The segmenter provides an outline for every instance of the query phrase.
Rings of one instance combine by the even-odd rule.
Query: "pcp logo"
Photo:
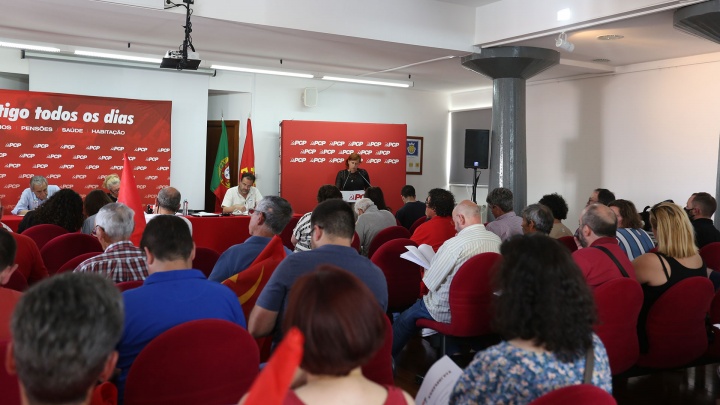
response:
[[[381,161],[381,159],[378,159],[374,158],[372,159],[368,159],[364,162],[370,164],[380,163]]]
[[[380,142],[368,142],[367,146],[370,147],[378,147],[382,145],[382,143]]]
[[[333,149],[324,149],[320,151],[320,154],[334,154],[335,152],[335,150]]]
[[[159,158],[157,157],[148,157],[147,156],[146,161],[149,161],[154,162],[159,161]]]
[[[140,171],[142,171],[147,170],[147,166],[137,166],[133,169]]]
[[[138,152],[146,152],[148,149],[144,147],[138,147],[133,151]]]
[[[148,194],[143,198],[148,199],[152,199],[157,198],[157,194]]]
[[[345,160],[342,158],[334,158],[330,159],[329,163],[343,163]]]
[[[0,153],[0,158],[3,158],[7,156],[7,153]]]
[[[163,185],[159,185],[155,187],[157,188],[156,189],[160,190],[166,187]]]
[[[333,141],[329,143],[329,146],[344,146],[345,144],[345,142],[343,141]]]
[[[303,145],[307,144],[307,141],[305,140],[293,140],[290,144],[291,146],[298,145]]]
[[[60,149],[68,149],[66,150],[74,149],[75,147],[75,145],[69,144],[63,144],[65,145],[61,145]],[[88,148],[89,150],[89,147]]]
[[[360,150],[358,153],[358,154],[363,155],[370,155],[372,154],[372,150]]]
[[[88,165],[84,168],[87,170],[97,170],[101,167],[98,165]],[[118,170],[116,169],[112,169],[111,167],[111,170]]]
[[[376,155],[386,156],[390,154],[390,151],[386,150],[380,150],[376,152]]]
[[[400,144],[396,142],[389,142],[385,144],[385,147],[398,147]]]
[[[93,150],[95,151],[100,150],[100,146],[95,145],[91,145],[86,147],[87,150]]]
[[[5,165],[5,168],[20,168],[21,166],[21,164],[19,163],[9,163]]]
[[[49,174],[51,175],[47,175],[46,178],[51,179],[58,179],[62,176],[59,174]]]
[[[62,155],[60,154],[49,154],[45,157],[48,159],[58,159],[62,158]]]
[[[99,155],[98,160],[103,160],[108,161],[112,159],[112,156],[102,155],[104,156],[100,156]]]
[[[136,157],[134,156],[128,156],[128,160],[131,161],[137,160],[136,159]]]
[[[157,170],[160,171],[169,171],[170,168],[166,166],[161,166],[163,167],[158,167]]]
[[[145,179],[148,180],[157,180],[158,178],[158,176],[146,176]]]
[[[110,170],[123,170],[124,167],[121,165],[114,165],[116,166],[112,166],[111,165]]]
[[[64,169],[68,170],[73,169],[75,165],[69,164],[64,164],[59,166],[59,169]]]
[[[32,167],[35,168],[40,169],[44,169],[48,167],[48,164],[36,164]]]
[[[27,159],[31,159],[35,157],[35,154],[32,154],[24,153],[19,155],[19,158]]]
[[[84,179],[88,176],[87,175],[81,174],[77,174],[72,176],[72,179]]]
[[[170,148],[158,148],[157,152],[160,152],[165,153],[170,152]]]
[[[88,189],[97,189],[98,187],[98,185],[94,184],[89,184],[91,185],[86,185],[85,188]],[[75,178],[75,176],[72,177]]]
[[[139,189],[145,189],[146,187],[146,185],[142,184],[140,184],[136,186]]]
[[[356,146],[358,147],[363,146],[364,143],[359,141],[354,141],[347,144],[349,145],[347,146],[351,147]]]
[[[5,147],[12,148],[18,148],[22,146],[22,143],[6,143]]]
[[[75,160],[83,160],[87,159],[87,155],[76,155],[72,158]]]
[[[310,144],[310,146],[316,146],[314,145],[321,146],[322,146],[326,144],[326,141],[315,140],[317,141],[312,141]]]
[[[109,149],[112,151],[124,151],[125,148],[121,146],[114,146]]]
[[[6,184],[4,187],[4,188],[9,189],[15,189],[20,188],[20,184]]]
[[[314,158],[310,160],[310,163],[324,163],[326,159],[324,158]]]
[[[316,149],[304,149],[300,151],[300,154],[314,154],[316,151]]]
[[[32,147],[35,148],[48,148],[49,146],[49,144],[36,144]]]
[[[301,163],[306,161],[306,158],[292,158],[291,160],[290,158],[290,163]]]
[[[31,174],[22,174],[17,177],[21,179],[31,178],[34,176]]]
[[[2,173],[0,174],[0,178],[5,178],[6,176],[6,174]],[[5,196],[0,196],[0,198],[4,197]]]
[[[355,201],[364,198],[364,194],[354,194],[349,197],[350,202],[351,201]]]
[[[59,187],[62,189],[70,189],[74,188],[74,184],[63,184]]]
[[[386,159],[384,162],[384,163],[389,164],[397,164],[399,163],[399,159]]]
[[[354,150],[341,150],[340,153],[342,155],[348,155],[354,153]]]

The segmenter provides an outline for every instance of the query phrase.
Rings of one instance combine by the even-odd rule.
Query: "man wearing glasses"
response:
[[[61,189],[57,186],[53,185],[48,185],[47,179],[42,176],[33,176],[30,181],[30,187],[23,191],[17,204],[11,213],[15,215],[23,215],[29,211],[35,209],[41,205],[51,196]]]

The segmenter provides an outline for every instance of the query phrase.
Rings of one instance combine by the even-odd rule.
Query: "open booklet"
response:
[[[454,385],[462,374],[463,370],[459,367],[446,355],[436,362],[427,372],[416,396],[415,405],[443,405],[448,404]]]
[[[405,247],[408,251],[401,254],[400,257],[417,264],[421,266],[426,269],[429,269],[433,258],[436,255],[431,245],[423,244],[417,247],[411,245]]]

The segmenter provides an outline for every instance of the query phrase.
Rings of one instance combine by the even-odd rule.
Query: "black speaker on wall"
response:
[[[489,164],[490,136],[490,131],[482,129],[465,129],[465,144],[464,167],[468,168],[489,169]]]

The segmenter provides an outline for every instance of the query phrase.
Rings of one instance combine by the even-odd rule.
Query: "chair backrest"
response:
[[[106,381],[94,387],[91,399],[90,405],[117,405],[118,401],[118,390],[116,386],[110,382]]]
[[[708,349],[708,343],[705,325],[705,317],[709,309],[714,296],[714,290],[711,281],[704,277],[691,277],[681,281],[666,291],[653,305],[649,310],[645,326],[649,345],[649,352],[640,356],[638,365],[645,367],[666,368],[682,366],[700,357]]]
[[[720,242],[712,242],[702,247],[699,252],[707,267],[716,271],[720,271]]]
[[[361,248],[360,243],[359,236],[356,231],[354,234],[351,244],[351,247],[358,251],[359,254]]]
[[[292,237],[293,231],[298,222],[301,217],[293,216],[280,235],[280,236],[285,247],[286,247],[292,251],[295,247],[292,243],[291,239]]]
[[[129,281],[122,282],[115,284],[116,288],[122,292],[130,290],[141,286],[144,284],[144,280],[133,280]]]
[[[639,355],[639,345],[637,333],[637,323],[643,300],[643,294],[642,289],[636,280],[628,278],[616,278],[600,285],[593,292],[598,314],[598,321],[593,330],[601,339],[606,349],[609,359],[610,366],[613,376],[628,369],[637,362]]]
[[[210,275],[214,267],[220,256],[220,254],[214,250],[209,248],[203,247],[196,247],[195,256],[192,263],[193,268],[197,269],[202,271],[206,278]]]
[[[427,217],[424,216],[419,218],[410,226],[409,231],[412,235],[414,232],[416,228],[417,230],[417,228],[428,220]]]
[[[11,275],[9,281],[2,287],[6,288],[21,292],[24,292],[28,287],[28,283],[26,279],[23,274],[16,269]]]
[[[408,250],[404,247],[409,245],[418,246],[415,242],[409,239],[403,238],[399,238],[384,243],[375,253],[370,260],[379,267],[384,273],[388,289],[388,312],[400,312],[414,304],[417,300],[420,292],[420,287],[422,270],[421,266],[404,259],[399,256]]]
[[[451,283],[449,293],[449,303],[451,318],[450,335],[459,337],[468,336],[478,336],[491,333],[491,323],[492,315],[491,306],[493,299],[493,294],[491,282],[496,269],[496,265],[501,259],[500,253],[488,252],[476,255],[467,260],[458,270]]]
[[[564,236],[556,239],[570,250],[570,252],[575,252],[578,248],[576,241],[575,243],[575,238],[572,236]]]
[[[588,384],[580,384],[571,386],[563,387],[552,391],[532,401],[529,405],[573,405],[577,404],[590,405],[616,405],[617,403],[612,395],[598,387]]]
[[[373,254],[385,243],[394,239],[403,238],[409,239],[411,237],[411,233],[405,228],[401,226],[391,226],[380,231],[376,235],[372,240],[368,248],[368,257],[372,258]]]
[[[18,379],[16,375],[10,375],[5,368],[7,348],[9,342],[5,340],[0,340],[0,391],[3,405],[21,405],[20,392],[19,390]]]
[[[241,397],[249,388],[258,373],[259,365],[258,349],[254,340],[245,329],[229,321],[212,319],[187,322],[169,329],[151,341],[139,354],[130,368],[125,385],[124,400],[125,405],[154,404],[162,403],[179,405],[206,404],[224,404],[237,403]]]
[[[67,233],[56,237],[44,245],[40,250],[41,256],[50,275],[55,274],[69,260],[85,253],[94,253],[99,254],[103,252],[103,248],[98,239],[90,235],[79,233]]]
[[[367,363],[362,366],[362,373],[365,377],[374,382],[381,385],[394,385],[394,381],[392,363],[392,348],[393,334],[392,325],[387,316],[383,316],[385,323],[385,332],[383,345]]]
[[[80,265],[84,261],[90,258],[102,254],[97,252],[91,252],[87,253],[81,254],[69,260],[60,267],[55,273],[56,274],[65,273],[63,272],[72,271]]]
[[[61,235],[69,233],[66,229],[54,224],[39,224],[26,229],[22,234],[27,236],[34,240],[40,250],[45,244],[54,238]]]

